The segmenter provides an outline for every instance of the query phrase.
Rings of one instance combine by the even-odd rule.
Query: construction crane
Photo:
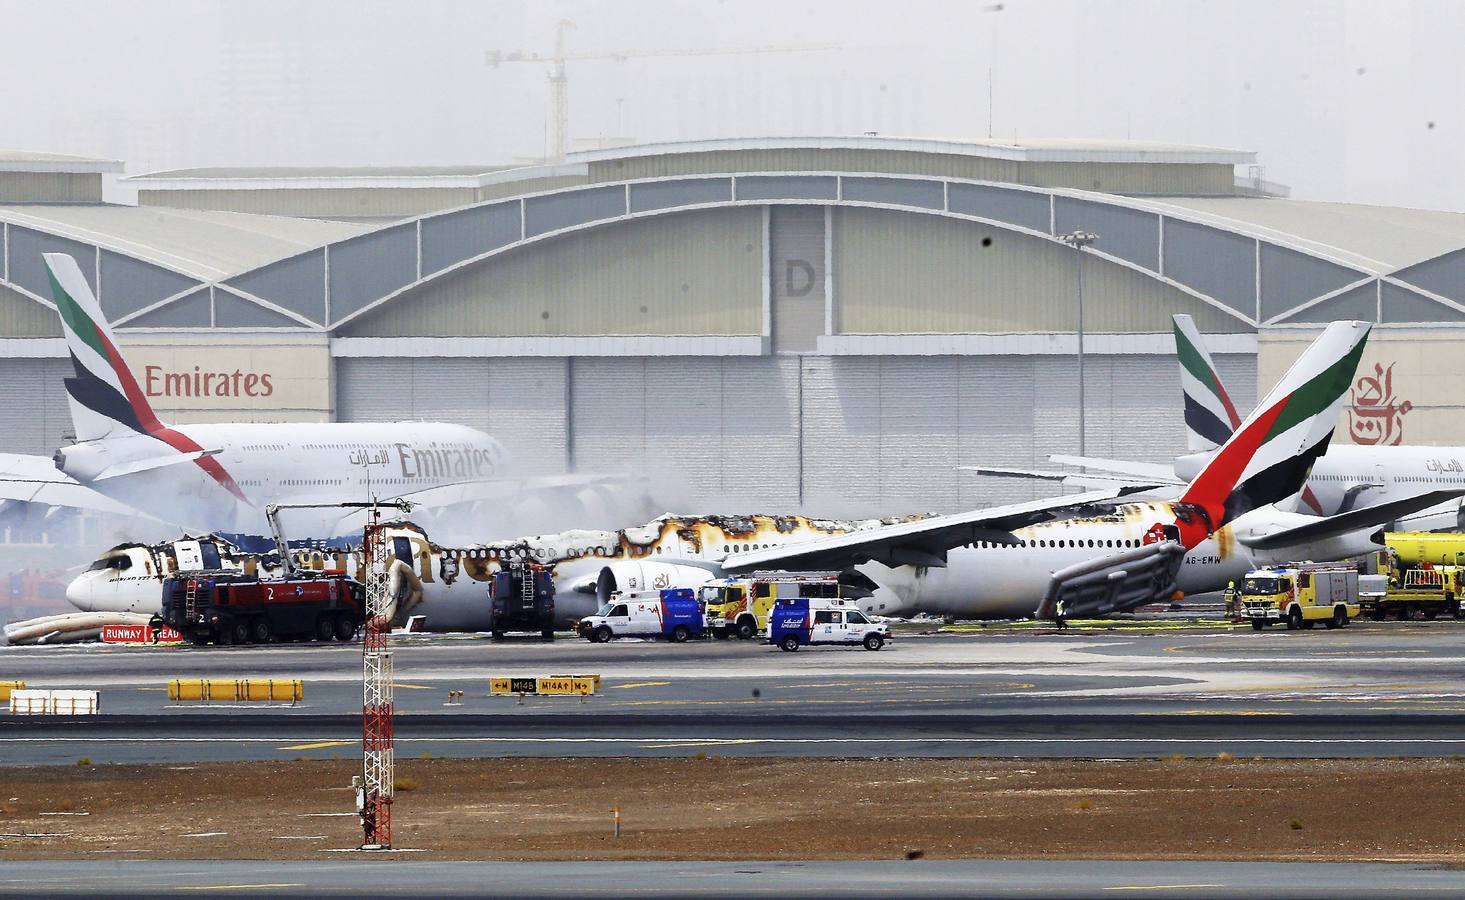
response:
[[[486,52],[486,63],[495,68],[504,63],[536,63],[548,65],[549,101],[549,151],[556,161],[564,160],[567,151],[569,104],[567,63],[571,61],[587,61],[608,60],[619,63],[632,59],[677,57],[688,56],[741,55],[824,51],[840,49],[836,44],[818,44],[750,47],[703,50],[645,50],[605,51],[586,53],[569,53],[566,49],[566,33],[577,26],[566,18],[557,22],[554,55],[542,56],[537,53],[521,50],[507,52],[492,50]]]

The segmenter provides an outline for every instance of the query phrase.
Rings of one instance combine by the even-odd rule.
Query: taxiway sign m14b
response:
[[[776,549],[737,554],[723,561],[726,570],[855,567],[881,587],[864,605],[872,612],[891,616],[927,612],[964,616],[1050,614],[1057,600],[1064,599],[1071,614],[1102,614],[1169,599],[1177,593],[1215,591],[1257,565],[1296,559],[1337,560],[1377,549],[1381,523],[1445,499],[1449,494],[1434,492],[1326,518],[1295,511],[1312,464],[1326,451],[1369,331],[1367,322],[1332,323],[1187,484],[1167,500],[1118,502],[1120,497],[1163,486],[1165,481],[1100,487],[1088,493],[933,518]]]

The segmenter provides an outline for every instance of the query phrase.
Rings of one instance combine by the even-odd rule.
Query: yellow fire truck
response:
[[[750,639],[766,629],[770,612],[776,600],[797,598],[841,599],[842,593],[837,572],[756,572],[749,576],[718,579],[699,588],[698,598],[704,608],[706,629],[720,640],[735,636],[741,639]]]
[[[1359,614],[1358,573],[1353,567],[1335,564],[1293,564],[1284,566],[1255,570],[1247,574],[1242,587],[1242,600],[1246,615],[1255,630],[1261,630],[1274,623],[1285,623],[1289,629],[1311,628],[1320,620],[1329,628],[1343,627]]]

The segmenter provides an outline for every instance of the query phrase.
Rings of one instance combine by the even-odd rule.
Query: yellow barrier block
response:
[[[246,701],[265,701],[271,699],[271,690],[272,686],[270,680],[241,680],[240,685],[240,699]]]
[[[176,679],[168,682],[168,699],[175,701],[198,700],[205,700],[205,682],[200,679],[190,679],[186,680]]]
[[[26,689],[26,683],[22,680],[15,680],[13,681],[0,681],[0,702],[8,703],[12,690],[22,690]]]
[[[296,679],[175,679],[168,683],[169,700],[182,701],[249,702],[274,701],[296,703],[303,699],[303,681]]]
[[[205,681],[206,694],[204,699],[212,701],[235,701],[244,699],[241,695],[241,681],[232,679],[212,679]]]
[[[287,680],[275,679],[269,681],[269,699],[273,701],[285,701],[293,703],[300,702],[303,698],[303,682],[299,680]]]

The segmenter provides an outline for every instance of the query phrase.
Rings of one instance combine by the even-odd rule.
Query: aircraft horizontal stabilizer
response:
[[[1179,480],[1171,478],[1167,482],[1148,478],[1149,484],[1139,483],[1138,479],[1122,473],[1081,473],[1059,470],[1045,470],[987,466],[958,466],[958,470],[999,477],[1008,477],[1057,482],[1069,487],[1094,488],[1124,485],[1137,489],[1150,489],[1162,487],[1178,487],[1182,484]]]
[[[203,450],[152,457],[120,463],[102,470],[93,480],[100,481],[157,469],[181,463],[191,462],[221,453],[219,449]]]
[[[1176,579],[1186,549],[1177,541],[1161,541],[1107,556],[1082,561],[1053,572],[1046,592],[1035,613],[1038,618],[1053,618],[1059,599],[1065,603],[1065,616],[1098,616],[1127,611],[1149,604],[1169,601],[1177,589]]]
[[[1465,494],[1465,489],[1427,492],[1410,497],[1364,507],[1329,517],[1324,517],[1299,526],[1258,536],[1238,535],[1238,541],[1249,547],[1260,550],[1270,550],[1294,544],[1303,544],[1368,528],[1382,526],[1394,520],[1438,505]]]
[[[1163,483],[1181,483],[1175,473],[1172,465],[1060,454],[1053,454],[1048,457],[1049,461],[1057,464],[1099,470],[1103,472],[1125,474],[1141,479],[1159,481]]]
[[[85,486],[58,470],[50,458],[23,454],[0,454],[0,500],[42,504],[50,506],[84,509],[117,514],[151,517]]]

